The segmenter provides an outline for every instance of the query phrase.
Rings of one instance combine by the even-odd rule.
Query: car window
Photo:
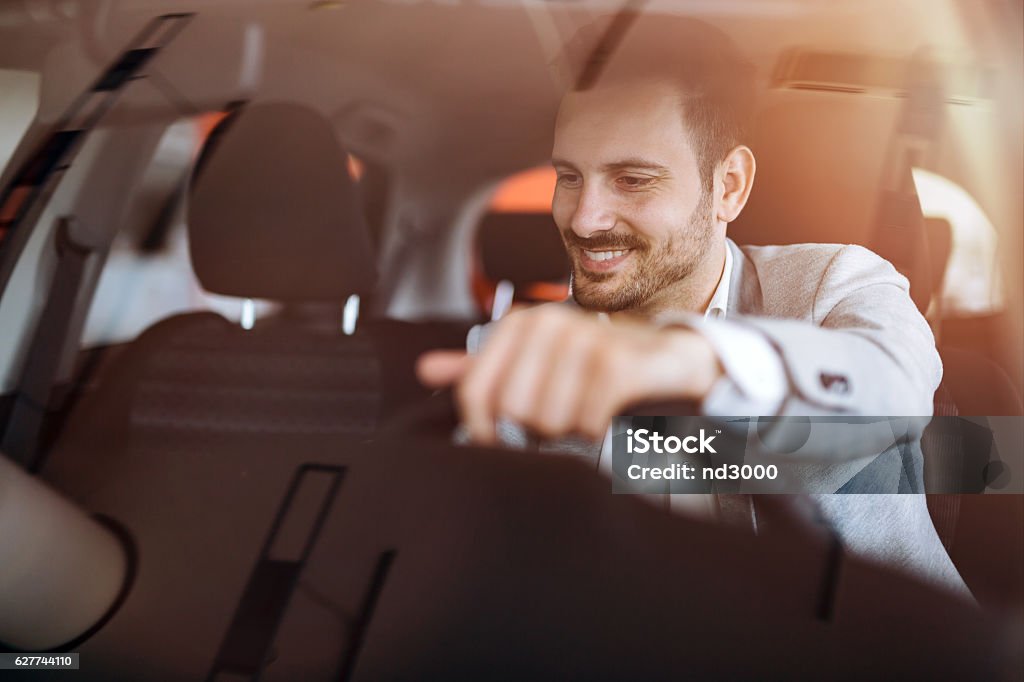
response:
[[[138,199],[112,243],[95,292],[82,336],[81,345],[87,347],[129,341],[152,324],[172,315],[195,310],[214,310],[230,320],[251,327],[255,319],[272,311],[274,306],[268,302],[214,295],[203,290],[193,272],[189,255],[183,184],[201,146],[222,115],[216,113],[192,117],[171,125],[163,135],[153,159],[143,177]]]
[[[975,199],[965,189],[939,174],[915,167],[913,175],[923,214],[937,222],[931,223],[939,229],[948,225],[950,246],[937,302],[941,307],[941,316],[992,314],[999,312],[1005,307],[998,235],[991,221]]]
[[[842,0],[331,0],[164,3],[28,0],[0,5],[0,105],[0,465],[17,464],[118,535],[115,594],[65,642],[95,678],[172,679],[269,670],[274,677],[424,677],[559,677],[580,663],[597,678],[635,667],[638,676],[744,677],[767,661],[771,678],[843,661],[867,671],[907,656],[906,670],[988,670],[1022,658],[1004,626],[1024,623],[1024,495],[988,495],[1009,480],[1020,490],[1020,443],[995,424],[1020,424],[1022,384],[1021,22],[1006,0]],[[704,471],[697,495],[615,498],[616,454],[642,440],[613,415],[664,397],[686,401],[648,407],[650,430],[697,424],[670,416],[678,406],[722,419],[639,454],[659,491],[677,493],[688,476],[662,454],[725,455],[750,470],[757,448],[830,492],[861,493],[866,479],[893,477],[887,492],[914,492],[914,515],[897,495],[748,496],[746,486]],[[838,426],[869,425],[885,449],[853,459],[817,420]],[[742,61],[723,51],[652,79],[672,54],[705,38],[735,42]],[[63,525],[13,519],[37,547],[58,547]],[[964,616],[937,592],[959,569],[966,582]],[[513,451],[471,450],[476,420]],[[10,544],[6,555],[89,568]],[[749,186],[736,211],[721,210],[727,186]],[[30,588],[55,624],[69,611]],[[752,653],[721,632],[764,637]],[[700,75],[671,96],[647,88]],[[608,413],[591,433],[582,427],[602,401]],[[1014,502],[985,515],[974,505],[995,498]],[[474,378],[489,373],[495,390],[474,393]],[[941,496],[944,481],[981,495]],[[245,136],[246,120],[281,107]],[[544,432],[560,411],[576,421]],[[749,97],[723,95],[750,79]],[[749,132],[729,118],[749,111]],[[945,628],[912,628],[942,616]],[[538,307],[500,320],[515,305]]]
[[[38,105],[40,76],[32,72],[4,69],[0,69],[0,93],[4,93],[0,100],[0,172],[5,171],[8,162],[32,121]]]
[[[142,252],[130,234],[121,234],[114,241],[96,291],[80,344],[86,347],[129,341],[153,324],[172,315],[199,310],[211,310],[244,327],[252,328],[255,320],[272,312],[275,308],[273,302],[216,295],[205,292],[194,275],[189,257],[187,230],[184,222],[178,221],[171,230],[162,249],[155,253]]]

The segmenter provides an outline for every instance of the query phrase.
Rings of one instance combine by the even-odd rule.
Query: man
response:
[[[693,400],[709,415],[931,415],[931,399],[942,375],[931,331],[911,300],[907,281],[886,261],[860,246],[826,244],[740,248],[726,237],[726,227],[742,212],[755,178],[755,157],[743,141],[745,118],[752,100],[751,71],[736,55],[728,39],[706,26],[689,23],[667,35],[632,35],[635,50],[621,50],[594,86],[569,92],[560,103],[552,159],[558,178],[551,208],[572,263],[572,305],[551,305],[514,313],[489,330],[480,354],[434,353],[421,359],[420,377],[431,386],[453,385],[469,438],[484,445],[500,440],[495,425],[509,419],[546,440],[578,435],[600,443],[613,416],[639,401]],[[821,511],[850,549],[908,569],[936,583],[966,589],[934,532],[923,495],[816,495]],[[856,492],[852,472],[831,489]],[[919,433],[912,444],[920,465]]]

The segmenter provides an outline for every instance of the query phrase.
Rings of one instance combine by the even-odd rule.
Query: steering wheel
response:
[[[384,421],[378,430],[381,435],[392,438],[412,438],[434,440],[452,441],[452,436],[459,423],[460,419],[453,392],[450,388],[437,390],[427,398],[402,407]]]
[[[403,407],[385,421],[379,429],[380,433],[388,437],[410,437],[451,441],[453,433],[460,423],[460,417],[453,392],[449,387],[435,392],[425,400]],[[623,410],[622,414],[633,416],[692,416],[699,415],[699,405],[694,401],[649,401],[635,404]]]

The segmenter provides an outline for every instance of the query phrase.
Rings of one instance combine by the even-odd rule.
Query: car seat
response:
[[[817,242],[858,243],[889,259],[909,279],[911,296],[922,313],[927,311],[933,298],[941,298],[942,284],[951,249],[949,225],[923,218],[909,179],[910,168],[892,168],[890,146],[901,125],[899,100],[837,93],[775,92],[775,103],[765,109],[753,126],[750,145],[758,161],[757,180],[744,213],[729,227],[729,235],[741,244]],[[943,363],[943,379],[934,397],[935,416],[1021,414],[1021,400],[1006,372],[976,350],[938,346]],[[938,534],[973,592],[986,582],[1014,583],[1014,579],[989,574],[1002,571],[992,563],[1020,572],[1020,561],[966,563],[956,544],[971,541],[977,529],[966,528],[961,518],[964,505],[1006,508],[1009,500],[975,500],[976,495],[928,494],[928,507]],[[966,449],[962,438],[945,427],[951,424],[932,422],[921,441],[925,459],[925,491],[930,492],[970,491],[959,488]],[[1019,522],[1014,521],[1016,536],[1008,532],[997,544],[1001,551],[1020,551]],[[884,188],[893,185],[891,174],[904,174],[904,201],[896,201]],[[1006,519],[989,518],[988,527],[1008,528]],[[982,515],[972,512],[967,516],[980,519]]]
[[[280,441],[282,447],[294,447],[302,437],[367,438],[387,414],[429,393],[415,379],[412,366],[419,353],[431,347],[463,347],[468,323],[408,323],[395,320],[359,320],[352,335],[342,331],[342,306],[350,296],[372,297],[376,284],[375,256],[355,186],[347,171],[346,155],[327,119],[311,109],[290,102],[246,105],[223,120],[212,134],[193,171],[188,192],[187,222],[193,268],[202,286],[211,293],[280,302],[282,311],[246,329],[212,312],[193,312],[172,316],[147,329],[129,345],[100,381],[96,391],[80,401],[54,452],[80,448],[175,451],[215,450],[226,443]]]

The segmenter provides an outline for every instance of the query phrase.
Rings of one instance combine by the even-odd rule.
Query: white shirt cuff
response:
[[[725,372],[706,395],[702,403],[702,411],[709,416],[774,416],[778,414],[786,397],[789,384],[783,363],[777,351],[759,331],[731,321],[706,320],[697,315],[661,317],[659,323],[666,326],[672,325],[688,327],[701,334],[711,343]]]

